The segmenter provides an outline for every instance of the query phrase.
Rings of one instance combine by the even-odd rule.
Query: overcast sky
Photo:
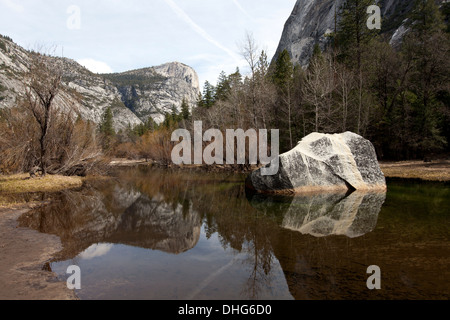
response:
[[[222,70],[229,74],[239,67],[245,72],[245,63],[240,54],[239,43],[243,41],[247,32],[252,33],[260,49],[265,49],[270,59],[274,54],[281,36],[284,25],[294,6],[295,0],[138,0],[0,0],[0,34],[10,36],[17,43],[27,49],[34,49],[41,44],[47,47],[56,46],[58,54],[76,60],[94,72],[119,72],[158,65],[168,62],[177,61],[192,66],[199,74],[201,85],[207,80],[215,84],[219,74]]]

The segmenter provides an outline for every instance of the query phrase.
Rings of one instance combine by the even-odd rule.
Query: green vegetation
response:
[[[10,37],[6,36],[0,34],[0,38],[1,38],[8,41],[13,43],[14,42]]]
[[[99,131],[102,137],[102,145],[104,150],[109,150],[111,147],[112,141],[116,133],[113,126],[113,116],[112,107],[108,107],[104,113],[102,119],[101,123],[99,125]]]

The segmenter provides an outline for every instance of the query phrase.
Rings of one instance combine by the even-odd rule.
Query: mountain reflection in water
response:
[[[91,181],[80,191],[66,191],[55,196],[51,204],[24,215],[20,220],[21,225],[59,236],[64,246],[52,266],[60,276],[64,278],[66,265],[79,264],[89,285],[78,293],[82,299],[104,298],[149,299],[321,299],[408,298],[426,295],[446,296],[440,288],[442,279],[427,281],[412,274],[418,265],[407,262],[409,257],[417,252],[412,249],[425,238],[426,231],[412,228],[416,221],[409,221],[409,225],[396,224],[394,229],[389,220],[382,220],[381,228],[379,216],[386,198],[385,193],[320,194],[290,197],[251,195],[246,194],[244,176],[198,172],[157,170],[148,168],[134,169],[118,169],[114,179]],[[384,272],[383,284],[394,291],[369,291],[366,286],[367,266],[378,264]],[[422,263],[421,268],[434,274],[447,260],[433,261],[428,253],[426,268]],[[431,249],[448,250],[447,241]],[[422,285],[404,287],[405,279]],[[406,240],[403,236],[411,230],[420,230]],[[445,228],[434,234],[448,238]],[[399,265],[404,265],[405,271],[398,273]],[[407,243],[396,247],[399,241]],[[107,263],[108,271],[101,267]]]

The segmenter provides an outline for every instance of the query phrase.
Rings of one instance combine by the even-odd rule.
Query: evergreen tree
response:
[[[219,76],[215,92],[215,101],[224,101],[227,99],[231,89],[230,83],[230,79],[229,78],[223,70]]]
[[[202,105],[204,108],[208,109],[212,107],[214,105],[215,101],[215,87],[212,85],[207,81],[205,81],[203,92]]]
[[[257,64],[257,67],[255,77],[258,78],[254,80],[258,81],[262,81],[267,75],[269,71],[270,64],[269,64],[267,55],[265,51],[264,50],[262,51]]]
[[[239,68],[236,68],[236,71],[232,74],[229,77],[229,81],[231,88],[240,86],[242,83],[242,76]]]
[[[411,137],[415,137],[410,144],[410,149],[417,154],[424,154],[442,148],[448,141],[442,136],[442,132],[448,124],[441,122],[442,118],[447,119],[444,115],[448,113],[448,105],[439,99],[443,94],[448,93],[448,86],[450,70],[448,55],[450,48],[450,42],[449,35],[445,33],[445,24],[439,8],[433,0],[416,0],[415,5],[410,17],[410,23],[411,32],[407,35],[403,45],[404,56],[409,60],[413,68],[411,78],[410,91],[406,102],[412,112],[412,121],[407,122]]]
[[[275,68],[272,77],[274,83],[278,89],[284,91],[292,84],[293,72],[294,68],[292,63],[291,58],[287,50],[285,49],[281,53],[276,61]]]
[[[187,120],[189,119],[191,114],[190,113],[190,108],[188,103],[186,99],[184,98],[182,102],[181,109],[181,117],[183,120]]]
[[[116,134],[113,125],[113,115],[112,111],[110,107],[108,107],[103,116],[99,128],[99,130],[102,135],[102,145],[104,150],[108,150],[111,149],[112,142],[115,135]]]
[[[374,4],[374,0],[347,0],[344,3],[340,11],[340,21],[337,34],[337,41],[341,52],[340,57],[349,64],[356,62],[356,69],[360,72],[362,63],[362,55],[364,46],[380,32],[377,30],[370,30],[367,26],[367,21],[368,17],[367,10],[369,6]]]
[[[410,26],[413,32],[417,35],[421,37],[428,36],[434,33],[445,30],[446,27],[444,22],[443,17],[439,9],[434,0],[415,0],[415,4],[410,16]]]
[[[108,107],[104,113],[102,118],[102,122],[100,124],[100,132],[105,136],[111,137],[115,135],[115,133],[113,125],[113,115],[112,111],[110,107]]]
[[[272,77],[273,82],[277,89],[278,93],[277,112],[283,113],[286,117],[278,117],[277,121],[280,127],[287,127],[288,135],[288,139],[284,138],[284,135],[281,136],[281,142],[282,147],[290,149],[294,148],[293,133],[293,125],[292,121],[294,114],[294,102],[293,100],[294,96],[293,83],[294,67],[289,54],[285,48],[276,61]]]
[[[197,108],[204,108],[203,97],[202,93],[200,92],[199,92],[197,100]]]
[[[319,44],[317,43],[316,43],[313,50],[313,54],[311,58],[312,59],[322,57],[322,51]]]

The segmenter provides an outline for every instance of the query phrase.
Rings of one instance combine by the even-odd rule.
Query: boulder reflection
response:
[[[322,237],[334,235],[342,235],[350,238],[354,238],[362,236],[374,230],[376,226],[379,214],[386,199],[386,193],[374,193],[354,192],[349,194],[341,193],[324,193],[307,195],[285,196],[270,196],[259,194],[253,195],[249,195],[249,201],[257,210],[269,214],[275,212],[282,217],[281,227],[307,235],[318,237]]]

